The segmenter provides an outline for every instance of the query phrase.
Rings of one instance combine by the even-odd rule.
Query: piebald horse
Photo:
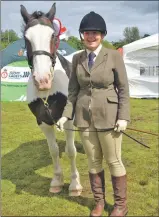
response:
[[[31,69],[31,74],[30,78],[28,82],[27,91],[27,97],[28,105],[31,111],[36,117],[37,123],[46,137],[49,148],[50,153],[53,161],[53,170],[54,172],[49,191],[53,193],[57,193],[61,192],[64,184],[63,174],[59,159],[59,148],[56,139],[55,131],[53,127],[62,115],[63,110],[67,100],[68,92],[68,85],[69,79],[65,69],[61,65],[60,60],[63,57],[58,58],[56,50],[56,42],[55,31],[52,24],[56,11],[56,7],[54,3],[48,13],[44,14],[43,12],[39,11],[29,14],[26,9],[22,4],[21,7],[21,14],[25,23],[24,36],[27,51],[28,63]],[[74,133],[71,131],[65,131],[66,142],[65,151],[70,159],[71,167],[71,181],[69,187],[69,196],[78,196],[82,193],[82,188],[80,181],[79,173],[76,166],[76,148],[74,144]],[[65,128],[73,129],[73,122],[74,121],[70,120],[65,123]]]

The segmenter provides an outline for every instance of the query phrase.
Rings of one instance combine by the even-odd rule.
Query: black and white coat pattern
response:
[[[60,164],[59,155],[59,148],[56,139],[55,131],[54,127],[54,121],[56,122],[61,117],[64,107],[66,104],[68,92],[68,86],[69,78],[61,64],[61,63],[57,55],[53,75],[51,81],[49,80],[51,76],[50,71],[52,64],[50,57],[45,55],[38,55],[33,58],[33,68],[32,73],[29,79],[27,89],[27,97],[28,105],[32,113],[35,115],[38,125],[46,137],[48,144],[49,150],[52,158],[53,164],[53,177],[50,186],[50,192],[54,193],[58,193],[61,191],[64,184],[63,172]],[[39,51],[43,50],[50,53],[50,39],[52,36],[54,30],[47,26],[46,26],[39,23],[32,26],[25,31],[25,36],[30,43],[32,48],[32,52]],[[65,151],[70,159],[71,167],[71,181],[69,187],[69,196],[77,196],[81,195],[82,187],[80,183],[79,173],[76,166],[76,148],[74,142],[74,135],[73,131],[67,131],[66,129],[65,134],[66,138],[66,142]],[[21,6],[21,13],[24,20],[26,24],[31,20],[36,19],[27,13],[25,6]],[[46,81],[45,85],[51,82],[50,88],[46,90],[39,90],[37,83],[40,83],[41,80],[45,82]],[[55,3],[50,10],[45,16],[51,20],[52,20],[55,14]],[[65,122],[65,128],[73,129],[73,121],[72,120]],[[46,108],[42,99],[46,99],[49,106],[49,112]],[[50,113],[53,119],[53,121],[50,117]]]

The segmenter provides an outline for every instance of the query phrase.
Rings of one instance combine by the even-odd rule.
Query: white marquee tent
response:
[[[144,38],[123,46],[123,57],[127,72],[129,81],[130,95],[131,97],[138,98],[158,98],[159,96],[159,85],[158,81],[159,77],[159,46],[158,42],[159,38],[159,34],[158,33],[145,38]]]

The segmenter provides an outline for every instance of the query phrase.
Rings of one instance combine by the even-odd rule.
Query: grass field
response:
[[[13,62],[9,64],[8,65],[8,66],[21,67],[28,67],[28,62],[25,60],[21,61],[19,61]]]
[[[57,138],[60,148],[60,159],[63,169],[65,177],[65,183],[64,190],[58,195],[52,195],[49,191],[49,186],[52,176],[52,165],[45,137],[39,129],[33,116],[30,112],[25,102],[4,102],[0,104],[2,108],[1,114],[2,120],[2,148],[1,146],[2,179],[1,183],[2,189],[2,216],[89,216],[90,210],[94,204],[88,179],[87,160],[86,156],[81,145],[78,132],[75,137],[78,154],[77,157],[77,164],[80,174],[81,180],[84,190],[81,196],[77,198],[68,197],[68,188],[70,177],[70,170],[69,161],[64,151],[64,136],[62,132],[57,132]],[[122,150],[123,161],[127,169],[128,181],[128,198],[129,216],[158,216],[158,138],[153,136],[128,130],[126,132],[134,137],[150,146],[152,149],[147,149],[128,138],[123,135],[123,152]],[[131,116],[132,121],[129,127],[156,133],[158,133],[158,101],[154,99],[152,100],[131,99]],[[104,162],[104,167],[106,171],[106,198],[109,204],[109,209],[104,212],[103,216],[107,216],[113,204],[113,195],[109,172],[106,164]]]

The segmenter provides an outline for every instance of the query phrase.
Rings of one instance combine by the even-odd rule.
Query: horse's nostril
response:
[[[45,82],[48,83],[48,79],[45,79]]]
[[[40,83],[43,83],[42,79],[40,79]]]

